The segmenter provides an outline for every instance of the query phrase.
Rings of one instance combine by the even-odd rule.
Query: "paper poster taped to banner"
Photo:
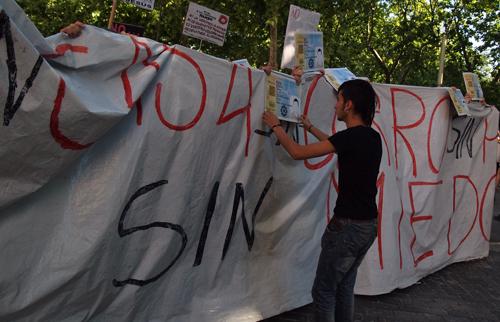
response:
[[[183,34],[221,46],[223,46],[224,43],[229,21],[229,16],[203,6],[197,4],[193,2],[190,2],[184,24]]]
[[[233,63],[237,64],[242,66],[251,68],[251,66],[247,59],[241,59],[237,60],[234,60]]]
[[[356,75],[355,75],[348,69],[344,67],[342,68],[328,68],[324,70],[324,74],[325,78],[328,82],[334,89],[338,91],[338,90],[342,83],[343,83],[349,80],[357,79]],[[369,79],[364,79],[367,80]]]
[[[300,107],[300,97],[296,83],[294,78],[289,75],[274,71],[267,77],[266,110],[276,114],[279,119],[292,122],[299,122],[299,118],[301,114]]]
[[[281,62],[281,69],[287,68],[292,69],[295,67],[295,52],[294,35],[296,31],[307,32],[316,32],[320,19],[321,15],[316,12],[307,10],[294,5],[290,5],[286,31]]]
[[[470,111],[469,110],[465,99],[460,89],[458,88],[448,88],[448,89],[452,103],[456,111],[458,116],[470,115]]]

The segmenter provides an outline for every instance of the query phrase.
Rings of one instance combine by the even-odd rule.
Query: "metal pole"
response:
[[[111,30],[113,26],[114,18],[117,5],[117,0],[113,0],[112,7],[108,23],[108,29]]]

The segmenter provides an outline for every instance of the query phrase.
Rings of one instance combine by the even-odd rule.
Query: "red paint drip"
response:
[[[317,75],[312,81],[307,93],[305,106],[304,109],[304,115],[307,116],[308,114],[311,98],[314,91],[320,78],[324,76],[321,75]],[[304,160],[304,163],[305,167],[311,170],[317,170],[323,167],[331,161],[333,157],[333,153],[331,153],[326,156],[326,158],[319,162],[314,164],[309,161],[308,159]],[[304,127],[304,137],[305,143],[307,146],[308,142],[308,133],[306,129]]]
[[[55,49],[55,53],[51,54],[43,55],[43,57],[47,59],[51,59],[59,57],[64,56],[67,51],[84,54],[88,54],[88,47],[84,46],[67,44],[59,44]]]
[[[490,240],[490,238],[486,236],[486,235],[483,223],[483,212],[484,204],[488,190],[489,187],[496,177],[496,172],[489,180],[485,188],[481,201],[480,212],[479,216],[480,228],[482,235],[484,239],[485,240],[489,242]]]
[[[378,179],[376,184],[379,191],[378,202],[378,210],[377,208],[378,216],[378,225],[377,229],[378,233],[378,245],[379,261],[380,269],[383,270],[384,268],[383,258],[382,239],[382,229],[383,209],[384,191],[385,173],[381,172]]]
[[[165,119],[161,111],[161,94],[162,84],[158,83],[156,87],[155,103],[155,107],[159,118],[162,124],[169,128],[174,130],[181,131],[187,130],[195,126],[200,119],[203,113],[206,104],[207,92],[206,83],[204,75],[200,67],[193,58],[175,48],[170,49],[172,54],[181,57],[192,65],[196,71],[200,80],[202,87],[202,96],[199,109],[193,120],[187,124],[183,125],[176,125],[171,123]]]
[[[77,150],[81,150],[86,148],[92,145],[94,143],[82,144],[70,139],[63,134],[59,128],[59,115],[61,111],[62,102],[64,98],[65,94],[65,82],[61,77],[59,84],[56,98],[54,102],[54,107],[51,114],[50,123],[50,128],[51,134],[57,143],[64,149]]]
[[[462,175],[454,176],[453,191],[453,214],[449,220],[447,237],[448,241],[448,255],[452,255],[462,244],[468,237],[476,223],[478,217],[479,209],[479,200],[477,188],[469,176]],[[463,239],[462,239],[454,250],[451,250],[450,232],[451,230],[451,221],[455,213],[456,207],[456,183],[457,179],[463,179],[467,181],[471,185],[475,192],[476,200],[476,211],[473,222]]]
[[[142,111],[143,113],[142,100],[140,96],[136,103],[137,117],[136,122],[138,126],[142,125]]]
[[[236,64],[234,64],[232,69],[230,81],[222,111],[216,124],[219,125],[223,124],[227,122],[233,118],[241,114],[244,114],[246,119],[246,135],[245,156],[248,156],[249,143],[250,139],[251,131],[251,101],[253,92],[252,91],[252,78],[251,69],[247,67],[247,73],[249,88],[249,95],[247,105],[233,111],[227,115],[225,115],[231,96],[235,78],[238,68]]]
[[[496,132],[495,135],[493,137],[489,137],[487,136],[488,124],[487,118],[485,118],[484,121],[485,125],[485,129],[484,131],[482,151],[483,153],[483,164],[485,163],[486,153],[486,141],[492,141],[496,140]]]
[[[416,216],[412,187],[417,186],[433,186],[442,184],[442,180],[432,182],[408,182],[409,191],[410,203],[412,211],[410,218],[410,225],[412,229],[414,235],[410,244],[410,251],[412,255],[414,262],[414,266],[417,267],[419,262],[426,258],[433,255],[432,250],[426,252],[422,255],[415,259],[415,255],[413,251],[413,247],[416,241],[416,234],[413,225],[415,222],[432,220],[432,215],[425,215]]]
[[[402,256],[401,239],[401,225],[404,213],[404,209],[403,207],[402,200],[400,200],[401,204],[401,212],[399,221],[398,226],[398,236],[399,254],[400,266],[400,270],[402,270],[403,264]]]
[[[387,141],[385,135],[382,130],[378,123],[374,120],[373,121],[373,125],[377,128],[378,132],[382,137],[386,150],[387,154],[388,166],[390,167],[391,165],[390,154]]]
[[[391,88],[391,98],[393,113],[394,135],[394,146],[396,165],[396,170],[398,167],[397,140],[397,134],[399,134],[403,139],[405,143],[412,158],[413,176],[416,177],[417,175],[416,160],[415,155],[411,146],[409,142],[401,131],[401,130],[406,129],[416,128],[424,121],[425,117],[425,105],[420,97],[414,93],[406,89],[398,88]],[[420,118],[416,122],[406,125],[398,125],[397,120],[397,116],[395,102],[395,93],[402,92],[410,95],[416,98],[420,102],[422,109],[422,113]]]
[[[435,114],[437,110],[440,106],[449,106],[445,104],[441,105],[443,102],[447,102],[448,98],[448,96],[447,96],[440,99],[433,110],[430,121],[427,133],[427,151],[429,168],[430,168],[432,172],[436,174],[439,173],[439,169],[434,165],[432,158],[430,145],[432,132],[432,126]],[[443,160],[446,149],[445,145],[444,147],[443,145],[443,152],[442,150],[441,160],[440,165],[442,161]],[[447,137],[445,141],[446,143],[447,141]]]

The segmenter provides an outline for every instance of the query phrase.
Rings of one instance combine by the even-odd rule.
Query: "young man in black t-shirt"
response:
[[[307,117],[302,117],[303,126],[317,138],[320,142],[301,146],[289,138],[275,115],[268,112],[263,113],[263,121],[271,128],[286,151],[296,160],[306,159],[333,153],[338,154],[339,170],[339,191],[333,217],[323,235],[321,242],[322,247],[312,292],[316,321],[327,322],[334,321],[341,322],[353,320],[354,310],[354,286],[358,267],[377,235],[377,206],[375,201],[377,192],[376,184],[382,153],[380,134],[371,128],[375,110],[375,93],[370,83],[363,80],[356,79],[343,83],[339,89],[337,102],[335,108],[338,120],[345,122],[347,129],[330,136],[313,126]]]

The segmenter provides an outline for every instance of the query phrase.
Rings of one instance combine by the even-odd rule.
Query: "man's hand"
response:
[[[260,69],[264,71],[266,74],[267,75],[269,76],[271,74],[272,70],[272,66],[270,65],[265,65],[260,68]]]
[[[466,95],[464,97],[466,103],[468,104],[472,101],[472,97],[470,93],[466,93]]]
[[[70,38],[75,38],[79,36],[84,28],[85,28],[85,24],[79,21],[77,21],[61,29],[60,32],[64,34]]]
[[[309,130],[312,126],[312,124],[308,117],[304,114],[303,113],[300,117],[300,120],[303,125],[303,127],[307,130]]]
[[[465,94],[464,98],[467,104],[469,104],[472,100],[472,95],[470,93],[466,93],[466,96]],[[484,106],[489,104],[486,103],[486,102],[484,98],[480,98],[482,99],[479,99],[479,103]]]
[[[266,110],[263,114],[262,119],[267,126],[271,128],[276,125],[280,125],[280,121],[279,120],[274,113],[267,111]]]
[[[303,70],[302,67],[298,66],[295,66],[292,70],[292,75],[295,80],[298,86],[301,82],[301,78],[303,74]]]

